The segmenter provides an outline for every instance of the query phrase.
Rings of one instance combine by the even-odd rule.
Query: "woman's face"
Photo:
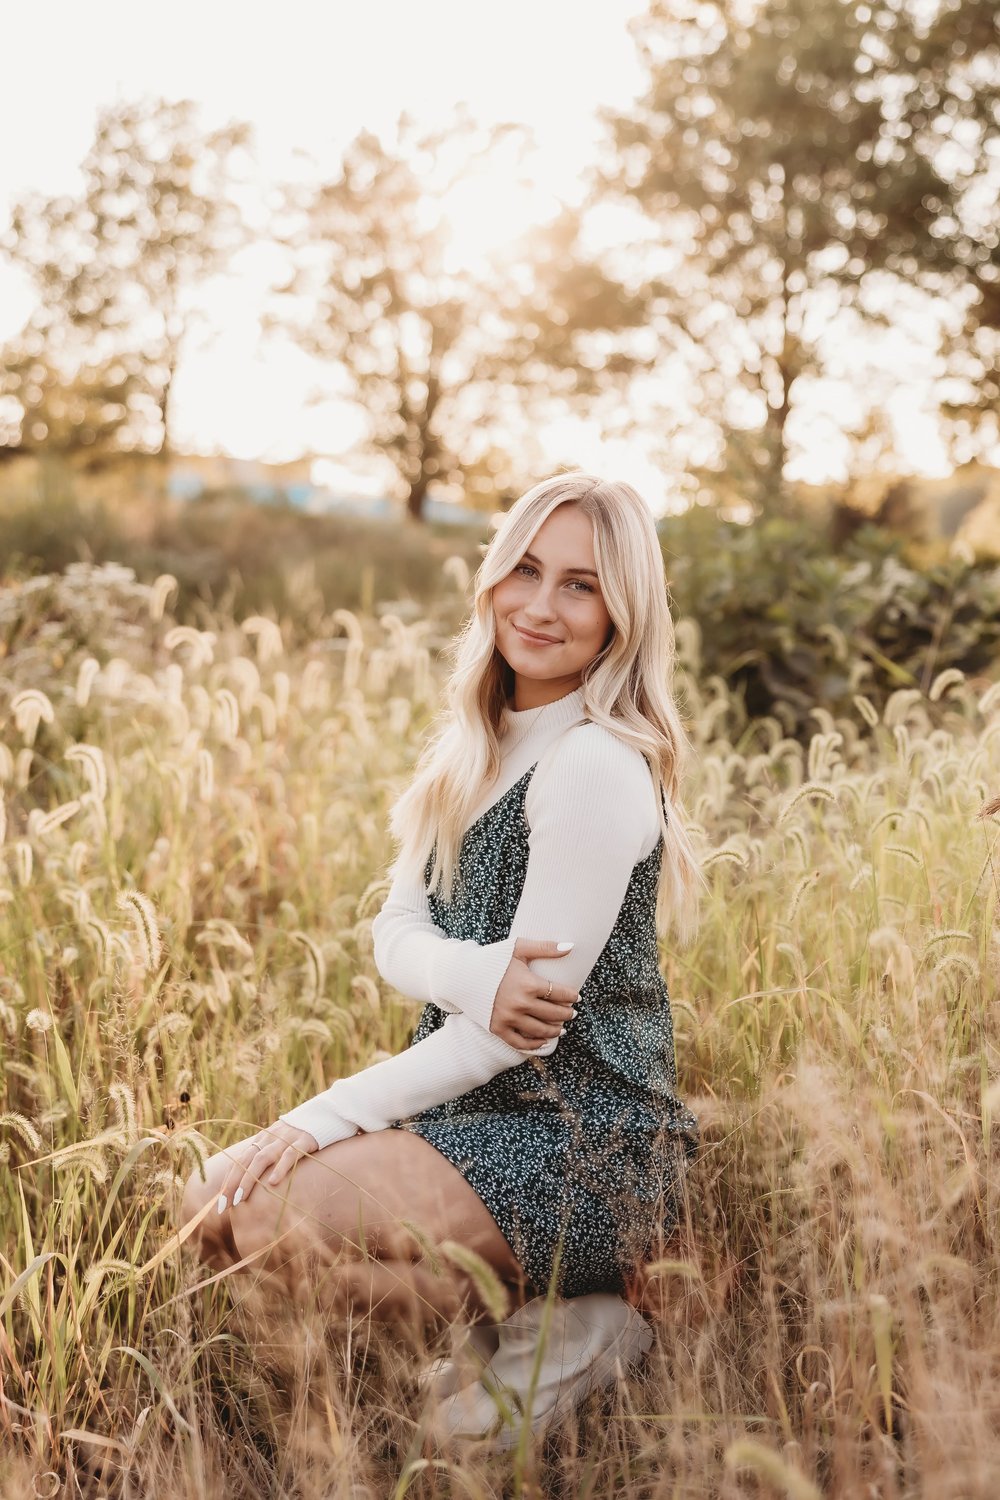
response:
[[[520,710],[548,703],[574,690],[580,683],[584,669],[606,644],[612,624],[597,577],[591,520],[575,503],[564,502],[549,515],[512,571],[492,589],[498,649],[515,674],[514,708]],[[535,642],[522,632],[531,631],[549,639]]]

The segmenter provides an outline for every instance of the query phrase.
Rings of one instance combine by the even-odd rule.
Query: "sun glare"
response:
[[[503,248],[532,229],[549,221],[557,213],[558,201],[553,191],[533,180],[512,178],[499,171],[495,174],[482,173],[458,182],[445,197],[442,218],[448,233],[451,270],[484,271]]]

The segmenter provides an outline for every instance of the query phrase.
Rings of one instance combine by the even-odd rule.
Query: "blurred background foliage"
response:
[[[834,550],[827,530],[802,517],[772,516],[748,526],[725,518],[709,507],[695,506],[658,524],[675,617],[697,626],[699,673],[719,676],[743,703],[750,719],[773,715],[789,735],[805,742],[817,731],[816,708],[837,716],[854,712],[853,699],[860,693],[880,709],[893,691],[907,687],[926,694],[935,676],[952,666],[972,679],[992,680],[1000,654],[1000,561],[968,557],[944,545],[918,542],[879,526],[863,525]],[[179,584],[172,610],[179,622],[202,627],[221,610],[239,617],[262,613],[281,622],[288,644],[327,646],[342,630],[331,618],[337,608],[425,621],[432,648],[440,649],[461,623],[470,591],[444,582],[457,558],[460,582],[474,574],[490,532],[485,516],[481,533],[443,524],[401,528],[340,515],[305,515],[288,506],[255,504],[236,494],[219,493],[204,500],[158,507],[83,504],[63,490],[42,506],[29,500],[0,515],[0,549],[9,579],[60,572],[75,561],[123,562],[145,583],[169,572]],[[0,639],[0,655],[13,644]]]
[[[472,265],[457,257],[449,235],[449,191],[473,173],[499,181],[528,170],[526,126],[479,127],[463,105],[449,127],[428,132],[403,113],[391,141],[363,129],[346,145],[337,174],[307,175],[254,194],[255,138],[247,121],[205,131],[195,102],[149,99],[102,108],[76,195],[21,194],[0,248],[36,287],[38,304],[0,360],[0,576],[58,570],[74,559],[122,560],[146,580],[167,571],[179,579],[178,618],[197,620],[200,607],[272,613],[306,636],[336,607],[423,611],[452,629],[465,602],[461,588],[442,596],[441,563],[455,553],[474,571],[491,518],[545,472],[536,425],[557,413],[577,413],[620,434],[640,425],[659,434],[664,471],[671,470],[686,426],[712,432],[711,456],[687,462],[677,479],[678,510],[658,523],[675,605],[702,633],[702,666],[741,692],[752,715],[775,713],[791,735],[812,733],[816,705],[838,712],[858,692],[878,700],[901,685],[924,689],[944,667],[984,674],[996,657],[1000,475],[983,462],[1000,432],[999,20],[992,0],[878,4],[828,0],[654,1],[632,24],[646,85],[628,112],[602,111],[606,137],[582,210],[561,205],[548,220]],[[367,423],[357,451],[380,455],[391,471],[396,524],[252,503],[237,486],[209,485],[200,500],[178,503],[170,494],[174,376],[206,313],[198,292],[249,244],[281,249],[284,267],[259,310],[261,327],[329,365]],[[902,472],[886,416],[872,393],[845,481],[815,488],[788,480],[789,461],[811,441],[802,403],[829,365],[828,329],[891,328],[911,298],[945,301],[954,312],[935,360],[940,418],[956,468],[950,481],[920,481]],[[690,409],[634,408],[633,393],[681,364]],[[473,524],[449,529],[428,521],[428,490],[437,484],[458,489]],[[629,209],[644,232],[595,249],[591,216]]]
[[[366,425],[357,447],[386,463],[396,500],[420,520],[430,484],[467,485],[493,506],[537,476],[540,456],[532,434],[546,415],[582,413],[622,434],[632,422],[661,433],[664,468],[675,469],[681,438],[695,426],[709,444],[686,458],[677,482],[684,495],[753,516],[795,511],[787,461],[812,440],[803,411],[819,377],[832,372],[828,333],[892,328],[903,309],[949,304],[933,363],[940,421],[956,466],[981,458],[997,440],[1000,399],[999,23],[994,0],[863,0],[654,0],[631,24],[646,86],[627,113],[601,110],[606,135],[581,208],[563,205],[524,236],[464,265],[449,237],[449,192],[464,180],[508,182],[529,171],[527,127],[511,124],[481,128],[462,104],[449,127],[428,132],[403,113],[392,141],[362,129],[344,147],[340,168],[258,188],[254,126],[241,120],[207,131],[194,102],[147,99],[101,108],[77,195],[20,194],[0,248],[37,289],[37,306],[0,363],[0,457],[55,452],[99,468],[127,452],[170,461],[174,375],[204,316],[203,290],[247,245],[280,250],[284,259],[260,313],[261,326],[329,364]],[[889,429],[874,393],[855,433],[852,479],[900,475]],[[684,370],[686,407],[633,409],[633,392],[666,370]],[[634,229],[601,245],[591,226],[611,211],[629,210]],[[870,510],[882,497],[844,484],[844,502]]]

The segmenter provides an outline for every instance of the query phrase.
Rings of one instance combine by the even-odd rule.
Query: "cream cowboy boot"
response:
[[[442,1398],[447,1397],[462,1386],[470,1383],[478,1377],[498,1348],[499,1336],[496,1324],[486,1322],[472,1325],[457,1325],[452,1331],[452,1352],[450,1356],[440,1356],[419,1373],[417,1384],[420,1390]]]
[[[545,1299],[540,1297],[516,1310],[506,1322],[496,1325],[500,1345],[478,1379],[452,1392],[441,1404],[432,1419],[432,1428],[439,1438],[476,1439],[489,1438],[494,1448],[507,1449],[517,1442],[522,1420],[528,1420],[536,1436],[576,1406],[591,1390],[625,1377],[625,1371],[652,1344],[653,1330],[640,1313],[616,1294],[596,1293],[554,1302],[544,1348],[539,1358],[539,1339]],[[530,1389],[536,1362],[539,1366],[533,1396]]]

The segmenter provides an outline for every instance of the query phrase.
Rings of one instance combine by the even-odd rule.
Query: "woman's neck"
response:
[[[584,689],[582,684],[577,687],[550,701],[530,708],[517,709],[508,701],[500,731],[505,745],[512,746],[540,735],[546,736],[581,717],[584,711]]]

